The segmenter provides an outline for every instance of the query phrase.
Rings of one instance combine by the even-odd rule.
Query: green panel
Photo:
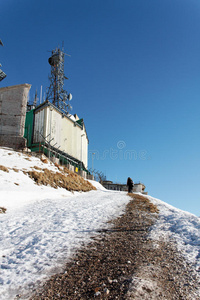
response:
[[[76,121],[79,125],[83,126],[83,119],[80,119]]]
[[[27,111],[26,116],[25,125],[24,138],[26,138],[27,142],[27,147],[30,148],[32,143],[33,128],[34,116],[34,110],[32,110],[28,112]]]

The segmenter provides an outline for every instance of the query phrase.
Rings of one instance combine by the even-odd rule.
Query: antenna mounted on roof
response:
[[[64,59],[65,55],[71,56],[65,53],[64,52],[64,48],[63,46],[61,50],[59,47],[54,50],[51,51],[52,55],[49,57],[48,61],[51,67],[51,75],[49,76],[50,84],[49,89],[48,87],[46,99],[47,100],[66,113],[68,113],[71,109],[70,100],[72,99],[72,95],[63,89],[65,79],[69,79],[64,75]]]
[[[0,81],[2,81],[7,75],[0,69]],[[0,38],[0,45],[3,46],[3,43]],[[1,63],[0,66],[2,66]]]

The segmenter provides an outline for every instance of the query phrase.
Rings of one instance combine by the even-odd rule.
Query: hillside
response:
[[[155,198],[135,194],[131,196],[123,192],[107,191],[97,182],[88,183],[78,176],[53,164],[46,160],[20,153],[7,149],[0,148],[0,206],[2,210],[0,217],[1,236],[0,241],[0,258],[1,262],[0,285],[0,299],[12,299],[16,298],[27,299],[36,291],[35,299],[81,299],[88,299],[94,297],[101,299],[112,299],[116,297],[124,299],[200,299],[200,281],[199,277],[200,263],[200,219],[191,214],[175,208]],[[41,287],[49,277],[44,289]],[[58,273],[51,278],[49,276]]]

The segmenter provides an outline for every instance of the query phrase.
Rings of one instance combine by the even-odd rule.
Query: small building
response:
[[[127,191],[128,193],[128,189],[126,184],[113,183],[112,181],[103,181],[102,184],[106,189],[110,190],[123,191]],[[133,187],[133,192],[139,192],[145,194],[146,194],[148,193],[144,191],[145,189],[145,185],[142,183],[135,183]]]
[[[77,115],[72,115],[68,113],[65,113],[48,101],[45,102],[28,112],[27,113],[25,128],[25,137],[27,140],[27,145],[32,151],[45,153],[48,156],[59,160],[60,163],[69,164],[76,171],[81,170],[86,171],[88,166],[88,144],[89,142],[85,126],[83,119],[79,119]]]

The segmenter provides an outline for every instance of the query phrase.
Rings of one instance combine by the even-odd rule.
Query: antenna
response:
[[[41,84],[40,95],[40,105],[42,102],[42,86]]]
[[[7,75],[0,69],[0,81],[2,81]]]
[[[36,107],[38,98],[37,95],[37,88],[35,94],[33,105],[35,107]]]
[[[2,81],[7,75],[0,69],[0,81]],[[0,45],[3,46],[3,43],[0,38]],[[2,66],[1,63],[0,66]]]
[[[51,67],[51,75],[49,76],[50,84],[49,89],[48,87],[46,99],[47,100],[53,103],[53,104],[64,112],[67,113],[71,110],[71,106],[69,103],[72,98],[72,95],[63,89],[64,84],[64,80],[68,78],[64,75],[64,59],[65,55],[71,56],[65,53],[64,52],[64,48],[63,46],[61,50],[59,47],[54,50],[52,50],[52,54],[49,58],[48,61]]]

